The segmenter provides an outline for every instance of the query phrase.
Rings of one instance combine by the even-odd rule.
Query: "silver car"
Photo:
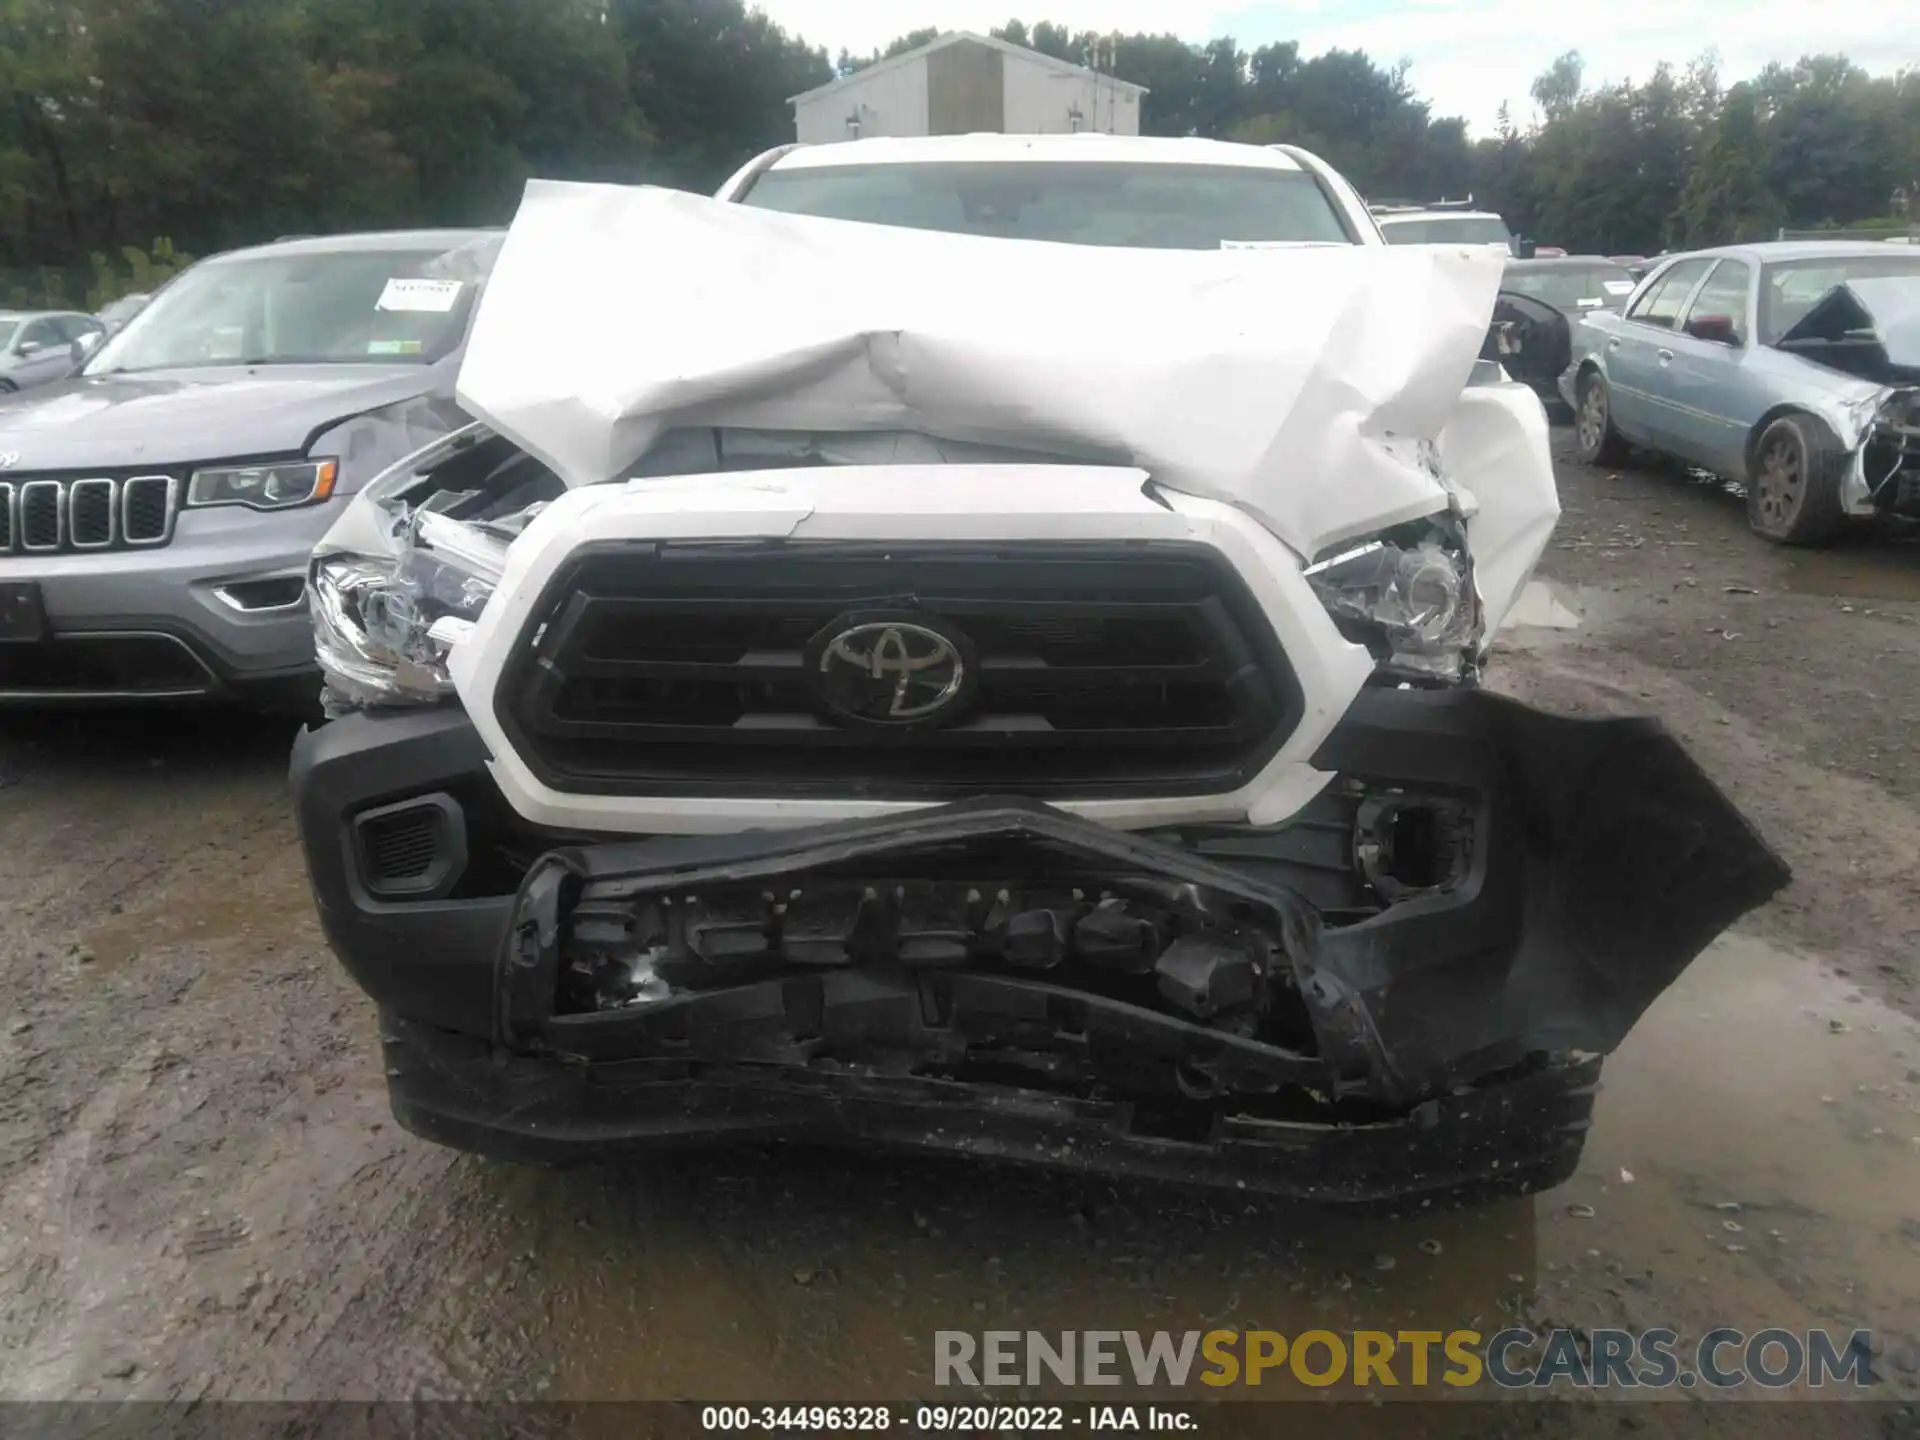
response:
[[[64,379],[72,373],[83,353],[76,346],[104,332],[101,323],[93,316],[69,311],[0,311],[0,395]]]
[[[71,378],[0,399],[0,705],[241,697],[277,708],[316,705],[319,689],[304,585],[310,551],[362,485],[393,462],[466,421],[451,393],[478,293],[501,241],[498,232],[470,230],[366,234],[281,242],[202,260],[173,278]]]
[[[1570,365],[1559,379],[1560,393],[1575,410],[1578,454],[1586,463],[1617,464],[1632,444],[1742,481],[1755,532],[1780,544],[1817,544],[1835,537],[1852,517],[1920,516],[1920,257],[1871,242],[1778,242],[1709,250],[1665,258],[1641,283],[1620,313],[1592,313],[1575,328]]]
[[[107,335],[116,334],[142,310],[151,298],[150,293],[136,292],[122,296],[103,307],[95,316]]]

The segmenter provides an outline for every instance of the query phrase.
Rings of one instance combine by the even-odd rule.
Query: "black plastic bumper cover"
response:
[[[1123,834],[1027,800],[990,798],[807,830],[572,844],[557,835],[513,896],[377,905],[353,883],[341,817],[484,764],[480,741],[457,711],[337,722],[300,738],[293,773],[316,895],[334,948],[380,1004],[396,1114],[415,1131],[466,1148],[552,1162],[695,1140],[837,1138],[1355,1198],[1487,1173],[1506,1135],[1580,1128],[1592,1100],[1586,1053],[1606,1053],[1712,938],[1788,881],[1786,868],[1657,721],[1558,718],[1483,692],[1375,691],[1361,697],[1315,762],[1368,791],[1454,794],[1474,817],[1472,853],[1456,883],[1404,898],[1359,923],[1330,924],[1293,889],[1163,836]],[[823,875],[885,874],[985,852],[1048,870],[1142,886],[1269,941],[1262,981],[1305,1014],[1312,1034],[1295,1044],[1061,986],[1051,976],[956,965],[788,969],[618,1007],[558,1009],[559,974],[573,916],[723,887],[771,890]],[[1137,1068],[1145,1086],[1218,1102],[1206,1135],[1155,1133],[1124,1092],[956,1078],[939,1067],[866,1063],[872,1052],[955,1056],[1039,1032]],[[1316,1118],[1234,1099],[1293,1090],[1326,1107]]]

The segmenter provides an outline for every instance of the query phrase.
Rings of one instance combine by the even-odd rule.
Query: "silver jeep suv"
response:
[[[466,420],[451,397],[469,320],[501,239],[497,231],[389,232],[284,241],[207,259],[182,272],[71,378],[0,399],[0,703],[182,699],[229,695],[305,708],[319,692],[304,586],[309,553],[357,490],[392,462]]]

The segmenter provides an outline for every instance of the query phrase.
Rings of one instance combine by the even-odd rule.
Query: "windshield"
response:
[[[1595,310],[1620,310],[1637,283],[1624,267],[1609,265],[1573,265],[1521,271],[1509,270],[1503,278],[1502,289],[1531,297],[1562,311],[1573,313]]]
[[[144,305],[148,297],[143,294],[124,296],[110,303],[98,312],[97,318],[103,322],[110,324],[118,322],[130,316]]]
[[[768,171],[743,198],[744,204],[783,212],[963,234],[1132,248],[1219,249],[1224,241],[1353,243],[1332,203],[1312,175],[1296,170],[1168,164],[1002,162],[953,162],[807,168]]]
[[[1909,276],[1920,278],[1920,255],[1894,254],[1818,258],[1765,266],[1761,294],[1760,327],[1762,343],[1773,345],[1836,286],[1852,280],[1889,276]]]
[[[1479,217],[1441,217],[1405,220],[1381,220],[1381,230],[1388,242],[1396,244],[1434,243],[1484,243],[1511,246],[1512,236],[1499,217],[1483,216]]]
[[[20,322],[11,318],[0,318],[0,349],[10,345]]]
[[[433,248],[268,254],[206,262],[189,270],[152,298],[87,367],[87,375],[228,364],[359,363],[367,364],[428,363],[449,353],[459,342],[471,312],[476,281],[484,276],[485,262],[470,249]]]

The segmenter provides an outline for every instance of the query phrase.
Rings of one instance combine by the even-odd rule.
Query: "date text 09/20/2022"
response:
[[[1072,1430],[1189,1433],[1199,1430],[1197,1419],[1188,1409],[1155,1405],[878,1405],[709,1406],[701,1408],[702,1431],[764,1434],[881,1432],[898,1429],[912,1433],[1064,1433]]]

